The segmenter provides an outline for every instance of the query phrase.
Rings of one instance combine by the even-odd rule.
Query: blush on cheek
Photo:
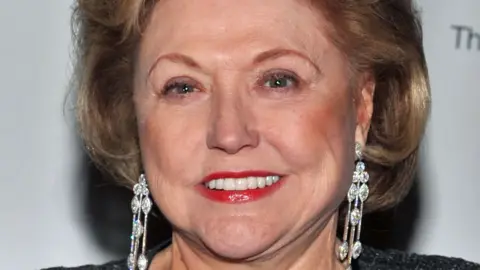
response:
[[[202,111],[196,110],[193,112],[187,109],[182,110],[170,105],[158,104],[150,111],[149,116],[144,119],[143,124],[139,126],[139,132],[143,161],[147,171],[155,172],[167,181],[171,181],[173,185],[185,186],[197,181],[202,175],[202,168],[206,151],[205,142],[206,125],[204,120]]]
[[[165,172],[165,169],[171,167],[170,155],[167,154],[172,150],[167,147],[171,147],[171,142],[169,145],[168,135],[162,127],[162,117],[158,117],[154,111],[150,111],[148,116],[145,117],[139,121],[138,129],[140,146],[143,162],[144,169],[149,173],[157,175],[161,172]]]
[[[354,121],[350,111],[340,99],[337,99],[332,102],[322,102],[316,106],[310,106],[310,110],[304,110],[299,116],[298,121],[295,126],[303,133],[298,137],[301,137],[306,149],[312,149],[312,160],[318,160],[327,152],[331,152],[332,156],[337,158],[338,151],[344,152],[342,150],[350,141],[349,137],[353,136],[354,133],[352,128]]]

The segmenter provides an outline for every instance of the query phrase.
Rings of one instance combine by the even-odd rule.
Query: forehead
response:
[[[166,0],[158,2],[153,11],[143,38],[145,43],[154,42],[156,47],[162,47],[166,50],[171,50],[179,47],[198,46],[203,42],[220,44],[224,46],[237,46],[244,42],[256,43],[267,42],[275,43],[282,42],[286,45],[292,45],[306,47],[315,47],[327,42],[325,33],[327,23],[319,11],[307,4],[307,1],[291,0]]]

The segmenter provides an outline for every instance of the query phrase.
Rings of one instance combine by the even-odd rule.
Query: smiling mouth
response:
[[[271,186],[279,181],[282,178],[278,175],[270,175],[263,177],[258,177],[252,176],[240,178],[224,178],[214,179],[204,183],[205,187],[212,190],[239,191],[261,189]]]
[[[200,193],[206,198],[217,202],[234,204],[239,203],[245,203],[261,199],[272,194],[282,186],[284,176],[275,173],[262,171],[248,171],[246,172],[220,172],[211,174],[205,178],[199,188]]]

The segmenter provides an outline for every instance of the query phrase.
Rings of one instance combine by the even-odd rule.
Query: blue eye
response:
[[[195,92],[196,88],[195,84],[183,81],[174,81],[166,84],[162,92],[164,95],[173,94],[180,95],[184,95]]]
[[[265,78],[263,87],[276,88],[289,88],[296,87],[298,84],[298,79],[293,75],[288,74],[284,73],[276,73],[265,76]]]

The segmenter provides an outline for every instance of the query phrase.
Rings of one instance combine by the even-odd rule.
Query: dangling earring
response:
[[[147,223],[148,215],[152,207],[152,202],[149,197],[149,191],[144,174],[141,174],[139,178],[139,183],[135,184],[133,189],[134,193],[134,197],[131,202],[131,207],[133,214],[133,221],[131,238],[130,253],[128,257],[128,266],[129,270],[135,270],[137,266],[139,270],[146,270],[148,265],[148,260],[145,254],[146,252]],[[143,224],[142,221],[142,212],[143,214]]]
[[[369,179],[369,174],[365,170],[365,164],[362,160],[362,146],[358,143],[355,144],[356,164],[355,170],[353,173],[353,179],[352,184],[347,194],[348,206],[344,227],[343,239],[338,251],[339,259],[346,262],[346,269],[350,270],[352,259],[357,259],[360,255],[362,251],[362,245],[360,241],[361,225],[364,203],[368,197],[369,193],[369,189],[367,184]]]

